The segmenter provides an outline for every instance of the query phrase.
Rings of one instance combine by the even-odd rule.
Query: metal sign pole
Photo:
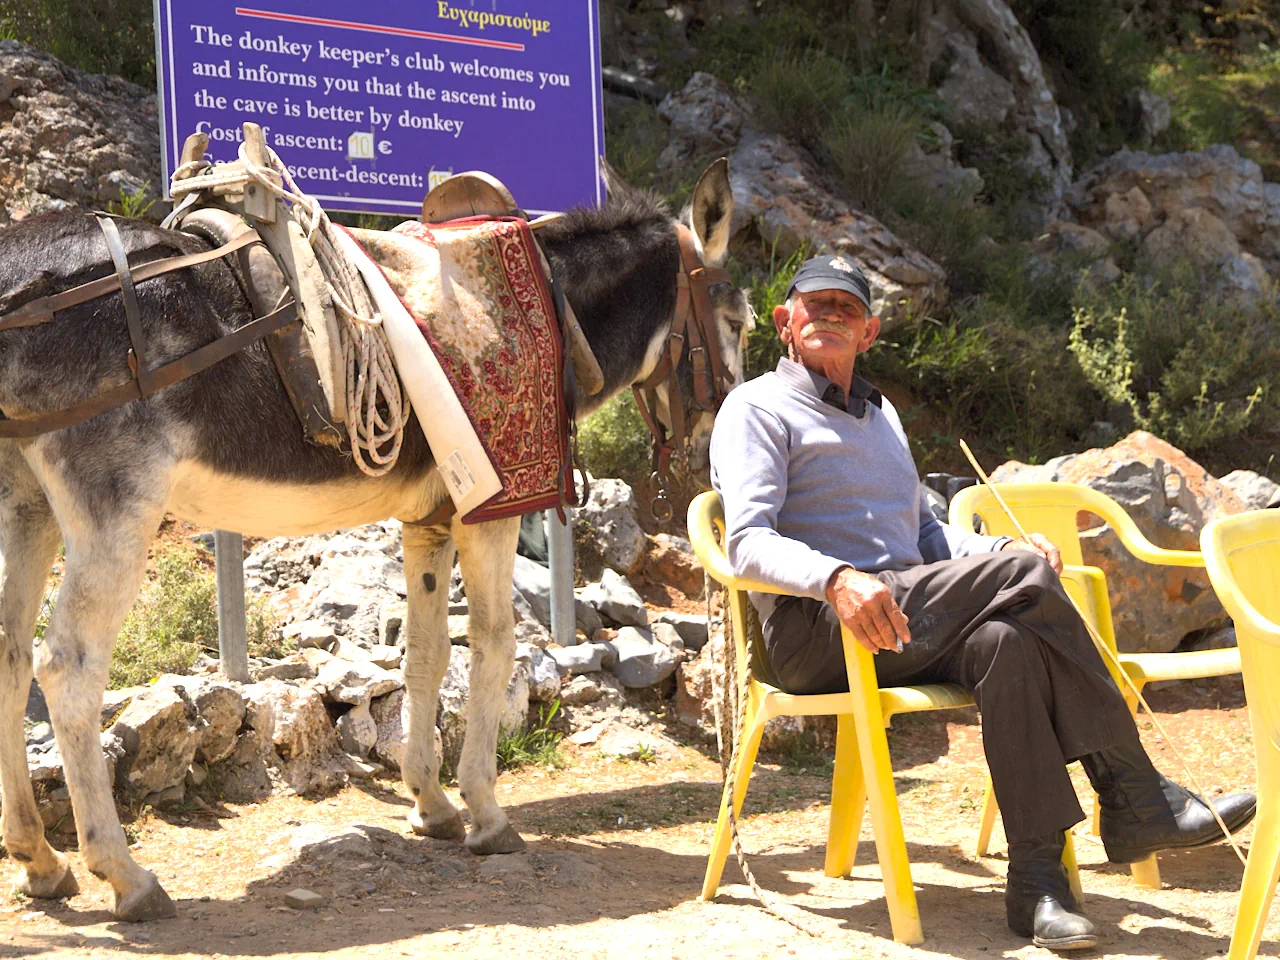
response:
[[[572,509],[564,507],[566,523],[561,523],[555,510],[546,510],[548,548],[551,579],[551,629],[552,639],[561,646],[575,645],[577,641],[576,628],[575,599],[573,589],[575,571],[572,530]]]
[[[222,530],[214,530],[216,568],[218,637],[221,672],[230,680],[249,683],[245,595],[243,567],[243,540],[241,534]]]

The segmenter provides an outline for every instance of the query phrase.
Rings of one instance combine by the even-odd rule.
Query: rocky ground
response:
[[[574,957],[916,957],[1049,956],[1010,934],[1003,924],[1003,844],[998,828],[991,858],[972,857],[984,771],[975,716],[967,712],[899,718],[890,734],[900,800],[927,941],[915,949],[892,942],[867,825],[852,880],[824,879],[820,866],[829,806],[829,760],[799,749],[766,758],[753,779],[743,831],[753,868],[763,885],[799,909],[823,937],[809,938],[759,908],[732,861],[720,897],[711,904],[696,900],[718,797],[719,764],[687,743],[649,763],[606,758],[591,746],[567,746],[565,769],[526,768],[500,776],[498,796],[529,843],[528,853],[480,860],[456,844],[415,837],[404,819],[409,802],[400,782],[373,779],[324,799],[278,798],[258,804],[191,804],[148,814],[128,824],[135,857],[159,874],[179,905],[179,918],[145,925],[115,923],[109,913],[109,889],[74,862],[83,892],[65,903],[0,903],[0,957],[76,958],[157,955],[180,957],[493,957],[501,950]],[[1078,836],[1087,908],[1102,930],[1097,956],[1198,960],[1226,952],[1242,868],[1226,846],[1160,857],[1165,890],[1135,889],[1124,870],[1107,864],[1097,841]],[[1156,690],[1152,698],[1164,724],[1210,792],[1252,785],[1253,769],[1240,681],[1229,678]],[[1259,957],[1280,957],[1280,917],[1273,913]],[[1163,769],[1177,769],[1168,747],[1146,728],[1142,735]],[[286,895],[301,888],[323,898],[311,911],[287,907]]]

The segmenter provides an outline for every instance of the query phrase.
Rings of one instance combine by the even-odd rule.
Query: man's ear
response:
[[[881,322],[879,316],[872,316],[868,318],[864,331],[864,335],[858,346],[858,353],[865,352],[870,348],[877,338],[881,328]]]
[[[784,344],[789,343],[791,338],[790,325],[790,312],[784,303],[776,306],[773,311],[773,321],[781,339]]]

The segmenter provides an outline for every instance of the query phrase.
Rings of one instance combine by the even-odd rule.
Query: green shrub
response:
[[[187,547],[172,547],[157,553],[155,560],[155,577],[147,583],[125,622],[114,646],[108,685],[113,688],[142,684],[163,673],[187,673],[203,648],[216,652],[218,642],[215,575],[201,565],[194,550]],[[262,600],[248,602],[246,613],[249,653],[254,656],[277,655],[283,651],[277,640],[274,619]]]
[[[50,53],[69,65],[85,71],[118,75],[152,90],[156,88],[152,0],[0,0],[0,35],[23,42]]]
[[[1159,273],[1152,279],[1130,272],[1112,287],[1079,287],[1069,345],[1090,384],[1106,399],[1128,410],[1136,426],[1158,435],[1193,455],[1218,451],[1247,434],[1280,427],[1280,416],[1274,403],[1264,402],[1280,388],[1280,311],[1271,300],[1257,307],[1216,296],[1211,282],[1185,264]]]
[[[625,392],[612,398],[578,427],[579,451],[583,466],[594,476],[622,478],[635,487],[649,476],[651,435],[634,403],[631,392]]]
[[[530,764],[552,768],[559,768],[565,766],[565,759],[558,749],[564,734],[549,729],[560,710],[560,703],[557,699],[547,707],[540,707],[538,723],[525,730],[502,732],[497,745],[498,770],[513,770]]]

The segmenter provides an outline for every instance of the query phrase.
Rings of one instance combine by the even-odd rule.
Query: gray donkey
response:
[[[31,897],[67,897],[79,890],[68,860],[46,842],[27,772],[22,719],[33,667],[46,696],[75,812],[80,849],[89,872],[113,886],[115,917],[135,921],[172,915],[176,908],[155,877],[130,858],[99,745],[99,718],[113,642],[142,584],[149,546],[166,512],[197,524],[267,537],[318,533],[394,517],[410,521],[429,515],[447,496],[419,427],[409,424],[397,467],[381,478],[363,476],[348,455],[304,441],[295,412],[261,341],[190,379],[80,424],[29,440],[0,440],[0,829],[5,847],[21,869],[17,889]],[[515,655],[510,594],[519,519],[464,525],[455,518],[438,526],[404,525],[404,558],[408,595],[405,673],[410,717],[402,776],[416,801],[409,818],[415,831],[432,837],[462,839],[474,854],[510,853],[525,846],[494,797],[499,716]],[[581,417],[624,388],[644,381],[659,362],[677,303],[677,226],[655,197],[611,186],[611,201],[601,210],[578,209],[539,232],[546,254],[602,367],[606,388],[596,396],[576,398]],[[68,408],[128,379],[129,338],[118,293],[61,311],[51,323],[0,333],[0,415],[21,418]],[[231,267],[222,259],[139,284],[143,330],[154,366],[175,359],[252,320],[251,308]],[[0,291],[53,292],[112,272],[101,231],[91,216],[57,213],[0,231]],[[469,833],[440,786],[433,737],[439,689],[448,662],[447,587],[456,544],[467,588],[470,612],[471,698],[458,780],[473,822]],[[726,166],[720,161],[704,174],[684,215],[706,266],[718,266],[726,257],[733,203]],[[722,354],[737,383],[751,313],[742,291],[719,283],[711,289]],[[119,223],[131,264],[205,249],[200,239],[134,221]],[[66,547],[65,575],[44,638],[31,641],[45,583],[60,540]],[[691,427],[694,466],[705,459],[712,415],[704,414]],[[681,375],[682,395],[693,391],[687,361]]]

